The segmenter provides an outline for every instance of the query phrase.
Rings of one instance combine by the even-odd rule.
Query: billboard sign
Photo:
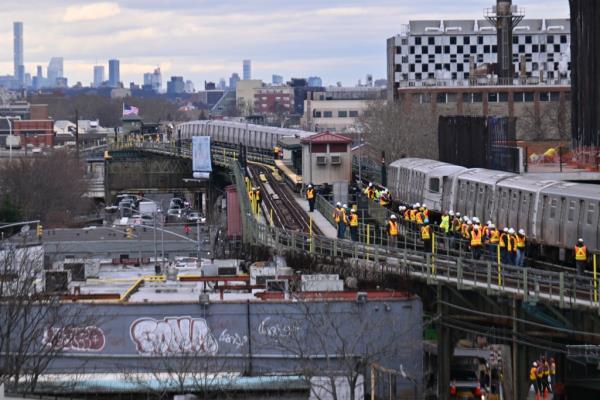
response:
[[[210,136],[194,136],[192,139],[192,167],[194,175],[208,176],[209,173],[212,172],[210,144]]]

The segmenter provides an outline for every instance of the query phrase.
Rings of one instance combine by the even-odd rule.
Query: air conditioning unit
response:
[[[233,276],[237,275],[237,267],[218,267],[218,276]]]
[[[340,165],[342,162],[341,156],[337,155],[332,155],[331,158],[331,164],[334,165]]]
[[[327,165],[327,157],[325,156],[317,156],[316,159],[316,164],[319,165]]]
[[[288,290],[288,281],[286,280],[267,280],[266,283],[266,290],[269,292],[277,292],[286,293]]]
[[[69,271],[45,271],[45,291],[52,293],[63,293],[68,291],[69,277]]]

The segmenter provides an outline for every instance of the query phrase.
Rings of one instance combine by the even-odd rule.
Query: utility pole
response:
[[[76,159],[79,160],[79,135],[78,124],[79,118],[78,111],[76,108],[75,113],[75,132],[76,152]]]

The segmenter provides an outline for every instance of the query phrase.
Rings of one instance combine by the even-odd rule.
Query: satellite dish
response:
[[[24,234],[28,232],[30,229],[29,225],[25,225],[21,227],[20,232]]]

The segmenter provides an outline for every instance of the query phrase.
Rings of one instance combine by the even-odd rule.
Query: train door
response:
[[[560,202],[560,211],[558,221],[556,221],[559,227],[559,231],[558,240],[551,244],[557,245],[561,243],[564,243],[568,236],[568,232],[573,229],[569,229],[573,222],[575,215],[575,208],[574,203],[571,211],[567,208],[570,208],[566,198],[561,197]]]
[[[478,183],[477,188],[477,197],[475,205],[475,215],[479,217],[482,221],[482,223],[485,222],[486,217],[485,212],[485,204],[486,184],[482,183]]]
[[[457,211],[460,212],[464,215],[468,214],[467,213],[467,182],[463,180],[460,180],[458,185],[457,202],[456,209],[453,211]]]
[[[448,176],[444,176],[442,180],[442,211],[446,210],[450,211],[452,206],[452,178]]]
[[[575,238],[583,238],[586,242],[589,238],[584,237],[584,231],[583,226],[585,219],[585,211],[586,213],[585,204],[585,200],[581,199],[577,202],[575,214],[576,214],[576,220],[573,222],[576,224],[573,228],[575,235],[571,237],[573,239],[569,242],[562,242],[565,246],[569,244],[575,240]]]
[[[439,211],[442,211],[442,206],[441,181],[441,177],[437,176],[428,176],[428,182],[426,190],[424,192],[424,203],[431,209]]]
[[[588,242],[588,247],[592,250],[598,250],[597,242],[598,220],[598,214],[595,202],[587,200],[581,207],[583,211],[581,221],[580,219],[579,237],[582,237],[587,244]]]
[[[518,216],[516,229],[524,229],[527,235],[531,235],[531,207],[533,196],[532,192],[521,192],[521,205]]]
[[[500,227],[507,227],[508,223],[508,217],[509,195],[509,190],[505,188],[499,188],[499,196],[498,217],[497,225]]]
[[[495,223],[497,219],[494,210],[494,191],[493,186],[489,184],[485,186],[485,196],[484,217],[486,220],[490,220]]]
[[[472,218],[473,217],[475,212],[476,192],[476,183],[471,181],[472,182],[468,182],[467,208],[467,212],[468,216]]]
[[[521,191],[515,190],[511,190],[510,203],[508,209],[508,227],[512,227],[516,230],[518,230],[518,219],[520,204]]]

